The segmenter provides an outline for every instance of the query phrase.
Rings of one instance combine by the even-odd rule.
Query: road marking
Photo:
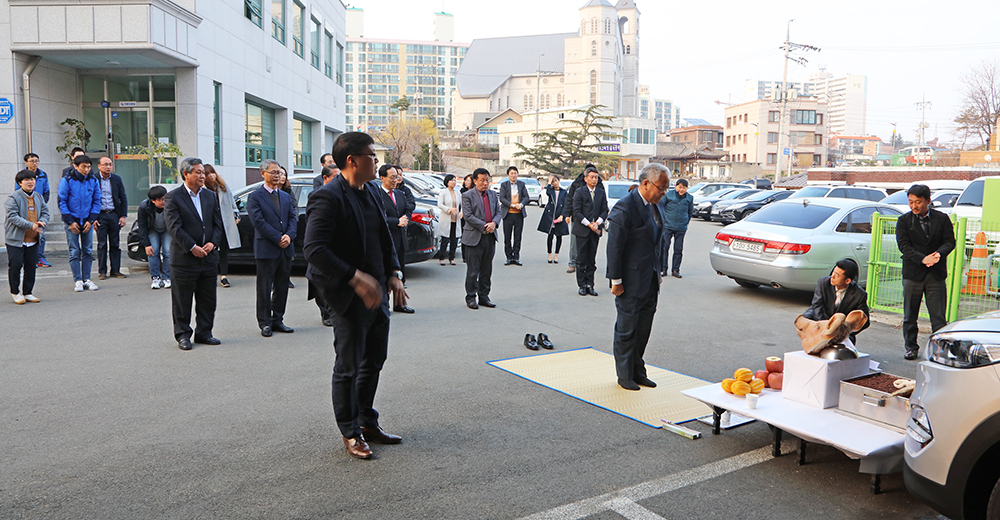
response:
[[[772,445],[764,447],[654,480],[642,483],[607,494],[589,498],[524,517],[520,520],[562,520],[581,519],[604,511],[613,510],[629,519],[658,519],[662,518],[636,504],[640,501],[737,471],[772,459]],[[784,441],[782,447],[783,453],[795,449],[794,441]],[[632,514],[641,514],[646,516],[629,516]],[[622,512],[615,508],[622,507]],[[627,504],[632,503],[635,509]]]
[[[607,507],[629,520],[666,520],[665,518],[645,508],[626,498],[617,498],[606,503]]]
[[[72,272],[67,270],[53,270],[50,268],[37,268],[36,273],[36,279],[55,278],[66,278],[64,277],[72,278]],[[9,279],[8,272],[4,270],[4,275],[0,277],[0,282],[4,282]],[[128,275],[132,274],[129,268],[124,267],[120,269],[122,273]]]

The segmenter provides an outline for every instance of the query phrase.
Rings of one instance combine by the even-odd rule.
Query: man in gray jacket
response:
[[[20,188],[12,193],[5,203],[6,216],[5,225],[5,238],[9,267],[8,279],[14,302],[19,305],[27,302],[36,303],[41,301],[32,294],[38,258],[38,246],[42,232],[49,220],[49,212],[42,194],[34,190],[36,182],[36,173],[28,168],[17,173],[15,180]],[[21,286],[21,273],[23,267],[23,289]]]

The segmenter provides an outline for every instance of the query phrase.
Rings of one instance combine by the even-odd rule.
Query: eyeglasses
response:
[[[358,156],[368,156],[374,159],[376,159],[378,154],[372,153],[368,154],[351,154],[349,155]]]
[[[654,183],[650,182],[650,184],[651,184],[655,187],[661,192],[666,192],[669,188],[669,183],[664,187],[662,187]]]
[[[263,172],[272,175],[280,175],[282,172],[279,170],[266,170]]]

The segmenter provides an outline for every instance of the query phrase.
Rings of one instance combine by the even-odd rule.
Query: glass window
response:
[[[246,166],[259,166],[263,159],[276,159],[275,141],[274,110],[248,101],[245,104],[245,118]]]
[[[312,165],[311,147],[312,141],[312,123],[297,118],[293,118],[293,140],[294,166],[297,168],[311,169]]]
[[[271,0],[271,35],[283,45],[285,44],[285,0]]]
[[[777,203],[768,205],[745,218],[744,222],[753,222],[806,229],[815,229],[837,212],[838,208],[827,207],[817,204],[810,205]]]
[[[222,87],[220,83],[214,81],[213,125],[214,149],[214,165],[221,165],[222,148],[221,139],[221,99]]]
[[[108,96],[107,100],[112,103],[123,101],[149,102],[149,76],[113,76],[108,78],[107,85]]]
[[[332,79],[333,75],[333,66],[332,62],[333,58],[333,36],[328,32],[324,32],[324,73],[327,77]]]
[[[958,206],[974,206],[979,207],[983,206],[983,202],[985,187],[985,180],[981,179],[978,179],[971,182],[962,193],[955,205]]]
[[[171,102],[175,101],[175,78],[172,74],[168,76],[151,76],[151,80],[153,91],[153,102]]]
[[[244,0],[245,14],[246,18],[250,20],[260,28],[262,25],[262,9],[261,0]]]
[[[828,197],[835,198],[852,198],[848,196],[848,188],[836,188],[829,193]]]
[[[813,187],[809,187],[803,188],[799,190],[789,197],[790,199],[812,197],[824,197],[828,192],[830,188],[824,187],[815,186]]]
[[[293,7],[293,18],[292,22],[293,38],[293,52],[297,55],[304,58],[305,23],[305,7],[301,5],[298,1],[295,1]]]
[[[778,111],[769,111],[768,114],[768,121],[771,122],[779,122],[780,116],[780,112]]]
[[[310,47],[310,61],[312,66],[318,70],[320,67],[320,41],[321,27],[320,22],[313,18],[311,18]]]

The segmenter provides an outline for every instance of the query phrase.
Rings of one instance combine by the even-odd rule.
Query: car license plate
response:
[[[735,240],[731,245],[731,249],[739,251],[743,251],[755,253],[762,253],[764,248],[764,244],[756,242],[743,241],[739,240]]]

